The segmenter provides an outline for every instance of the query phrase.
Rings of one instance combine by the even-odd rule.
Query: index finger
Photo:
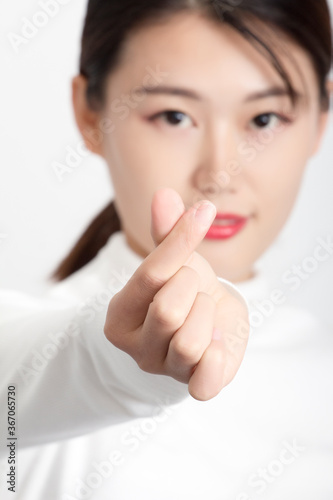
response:
[[[118,333],[120,328],[124,333],[133,330],[143,323],[149,306],[158,290],[186,263],[205,236],[216,215],[216,207],[206,199],[197,203],[183,214],[170,232],[160,244],[150,253],[125,286],[114,298],[113,320],[117,322],[117,311],[121,311],[122,318],[118,325]]]

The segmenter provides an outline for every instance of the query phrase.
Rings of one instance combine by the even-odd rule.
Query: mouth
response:
[[[228,239],[238,234],[244,227],[247,223],[250,217],[243,217],[238,215],[232,214],[222,214],[218,213],[210,228],[207,233],[205,237],[207,239]]]

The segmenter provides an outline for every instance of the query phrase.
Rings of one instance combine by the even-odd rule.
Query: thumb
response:
[[[161,188],[155,192],[152,200],[151,211],[151,234],[156,246],[160,244],[170,232],[185,211],[185,207],[179,194],[174,190],[170,188]]]

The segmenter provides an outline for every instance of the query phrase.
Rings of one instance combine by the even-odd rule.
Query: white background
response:
[[[46,278],[71,248],[92,218],[111,200],[113,191],[106,166],[97,156],[88,155],[71,174],[64,175],[62,183],[58,180],[52,167],[54,161],[64,163],[68,145],[75,148],[81,140],[72,111],[70,80],[78,71],[80,39],[87,1],[68,0],[68,4],[60,6],[59,11],[27,44],[21,46],[16,54],[7,37],[8,32],[20,33],[24,18],[31,20],[35,13],[41,9],[37,0],[17,0],[13,2],[1,2],[0,11],[1,110],[0,245],[0,287],[16,289],[39,295],[46,288]],[[270,276],[271,288],[281,287],[281,276],[294,265],[302,264],[304,259],[312,256],[318,237],[333,236],[333,171],[332,152],[333,126],[332,117],[320,153],[309,163],[297,204],[286,227],[270,250],[259,263]],[[290,302],[300,304],[333,325],[333,256],[306,279],[298,290],[287,295]]]

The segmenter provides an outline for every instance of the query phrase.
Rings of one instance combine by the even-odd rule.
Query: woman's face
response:
[[[319,94],[316,76],[306,53],[289,42],[289,58],[281,45],[278,54],[284,64],[299,95],[298,105],[294,109],[288,95],[275,90],[284,88],[282,79],[267,59],[227,25],[216,24],[197,15],[178,14],[165,24],[139,30],[131,35],[124,46],[120,66],[108,76],[107,85],[107,102],[98,120],[106,119],[102,142],[88,147],[104,157],[109,167],[115,192],[116,205],[127,240],[132,249],[145,258],[155,247],[150,233],[152,196],[160,187],[170,187],[178,191],[187,209],[198,199],[209,199],[222,217],[212,232],[202,242],[196,250],[210,263],[217,275],[237,283],[252,277],[254,263],[274,240],[284,224],[293,206],[307,161],[316,152],[328,114],[319,111]],[[151,92],[139,91],[142,86],[150,88]]]

